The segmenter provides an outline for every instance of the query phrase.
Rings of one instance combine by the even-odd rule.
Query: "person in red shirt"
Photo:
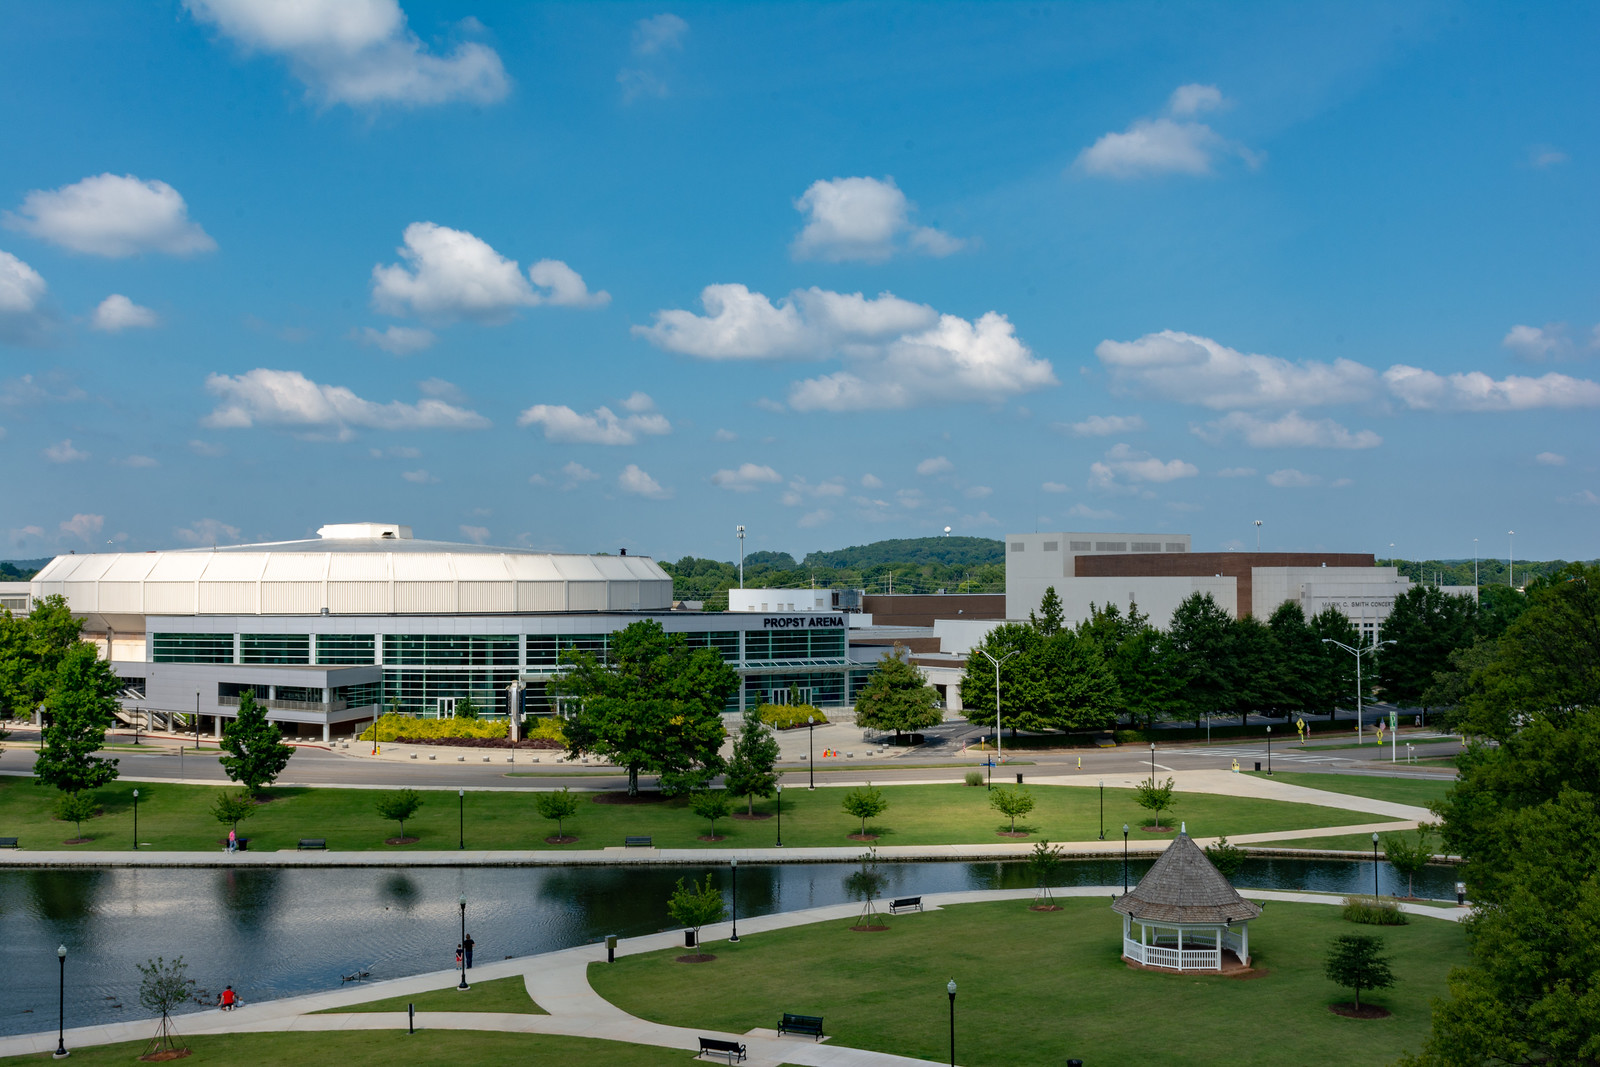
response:
[[[219,996],[219,1005],[222,1011],[233,1011],[237,1004],[237,996],[229,984]]]

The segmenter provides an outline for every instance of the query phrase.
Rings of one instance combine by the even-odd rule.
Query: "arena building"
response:
[[[869,672],[868,665],[851,670],[845,613],[810,606],[759,613],[674,611],[671,577],[648,556],[559,554],[414,539],[407,525],[356,523],[323,526],[312,540],[135,553],[76,554],[56,557],[29,583],[31,599],[61,594],[126,684],[124,708],[168,723],[218,733],[246,689],[265,701],[269,718],[311,735],[353,732],[396,703],[402,712],[430,717],[453,714],[455,701],[468,696],[489,716],[548,714],[555,710],[545,690],[562,650],[575,647],[603,654],[611,635],[642,618],[652,618],[693,645],[715,648],[743,680],[725,711],[736,714],[748,704],[799,700],[823,706],[846,706]]]

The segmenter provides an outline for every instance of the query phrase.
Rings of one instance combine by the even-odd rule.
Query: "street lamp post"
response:
[[[994,737],[996,741],[994,759],[996,763],[1000,762],[1001,756],[1001,715],[1000,692],[1000,666],[1011,657],[1020,653],[1022,649],[1015,649],[997,660],[985,649],[980,648],[979,651],[994,664],[995,670],[996,733]]]
[[[1099,836],[1099,840],[1103,841],[1105,836],[1104,827],[1104,783],[1103,778],[1099,780],[1099,804],[1100,808],[1099,819],[1100,823]]]
[[[738,943],[740,939],[737,932],[737,876],[738,862],[737,857],[731,857],[730,862],[730,867],[732,883],[732,932],[728,943]]]
[[[777,802],[777,838],[775,847],[782,847],[781,834],[781,802],[783,786],[781,782],[776,784]]]
[[[1508,585],[1514,589],[1514,531],[1508,531]]]
[[[458,951],[460,958],[460,979],[457,987],[457,991],[465,991],[470,988],[465,977],[465,944],[466,940],[465,921],[465,911],[467,904],[467,898],[463,895],[458,898],[460,912],[461,934],[460,947]]]
[[[1379,899],[1378,860],[1379,834],[1375,830],[1372,834],[1373,854],[1374,894],[1374,903],[1377,904]]]
[[[196,749],[198,754],[200,747],[200,698],[201,694],[197,690],[196,695],[195,730]]]
[[[744,575],[743,571],[744,555],[743,547],[746,534],[745,526],[741,525],[736,525],[736,535],[739,545],[739,587],[742,591],[744,587]]]
[[[458,850],[464,850],[464,788],[458,788]]]
[[[955,1001],[957,989],[956,981],[952,978],[947,985],[950,1009],[950,1061],[951,1067],[955,1067]]]
[[[815,786],[814,779],[814,717],[808,716],[807,722],[808,730],[809,790],[814,790]]]
[[[1127,823],[1124,823],[1122,829],[1124,840],[1124,894],[1126,895],[1129,890],[1129,872],[1128,845],[1129,827]]]
[[[139,844],[138,840],[137,821],[139,791],[136,787],[132,792],[133,804],[133,849],[138,850]]]
[[[1357,677],[1356,682],[1356,709],[1358,745],[1361,741],[1362,731],[1362,706],[1361,661],[1363,656],[1377,651],[1379,647],[1395,644],[1394,640],[1386,640],[1359,649],[1330,638],[1323,638],[1321,643],[1334,645],[1356,656]]]
[[[69,1054],[64,1045],[64,970],[67,953],[67,947],[63,944],[58,947],[57,953],[60,964],[60,980],[58,1010],[58,1048],[53,1054],[54,1059],[65,1059]]]
[[[1155,776],[1156,770],[1155,765],[1156,743],[1152,741],[1150,745],[1151,761],[1151,786],[1154,787],[1155,783]]]
[[[1479,538],[1473,538],[1474,550],[1474,596],[1475,604],[1479,600]]]
[[[1267,776],[1272,776],[1271,753],[1271,738],[1272,728],[1270,724],[1266,727]]]

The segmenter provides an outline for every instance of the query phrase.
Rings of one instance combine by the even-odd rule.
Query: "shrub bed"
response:
[[[1347,921],[1365,924],[1388,926],[1407,925],[1408,919],[1395,902],[1374,901],[1370,898],[1351,896],[1346,898],[1343,908],[1343,918]]]
[[[428,741],[438,739],[486,738],[507,738],[509,725],[505,720],[496,721],[473,719],[423,719],[389,713],[382,716],[376,724],[378,742],[405,740],[410,741]],[[360,740],[370,741],[374,739],[374,727],[370,726],[360,736]]]
[[[807,726],[807,717],[813,718],[815,725],[825,724],[829,721],[826,715],[820,709],[808,704],[784,705],[762,704],[759,709],[760,720],[775,729],[783,730]]]

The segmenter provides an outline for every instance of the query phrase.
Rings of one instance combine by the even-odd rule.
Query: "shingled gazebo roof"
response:
[[[1185,924],[1219,924],[1229,921],[1245,921],[1257,918],[1261,912],[1260,906],[1243,899],[1185,832],[1181,832],[1134,889],[1114,902],[1113,909],[1134,919],[1149,922]]]

